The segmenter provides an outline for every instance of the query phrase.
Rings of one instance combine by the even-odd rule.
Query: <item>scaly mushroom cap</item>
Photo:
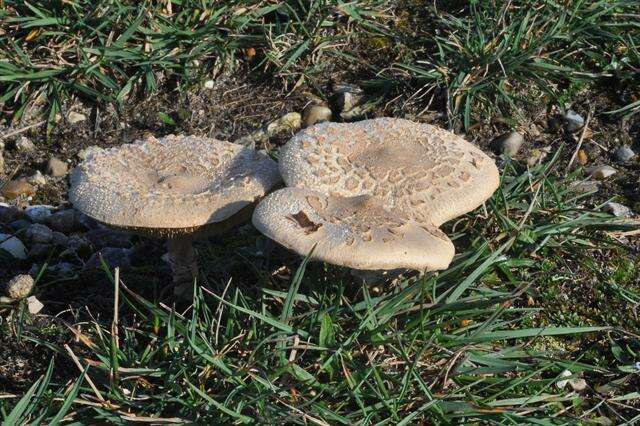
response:
[[[264,198],[255,209],[252,220],[255,227],[265,235],[292,250],[304,256],[308,255],[316,245],[312,258],[334,264],[365,270],[405,268],[419,270],[434,270],[447,268],[454,255],[454,246],[444,233],[433,227],[419,224],[383,209],[372,196],[343,197],[326,195],[303,188],[283,188]]]
[[[326,193],[344,196],[371,195],[381,200],[385,209],[402,212],[412,219],[420,223],[438,226],[446,221],[473,210],[489,198],[499,185],[498,169],[493,161],[479,149],[455,134],[427,124],[421,124],[402,119],[380,118],[352,123],[322,123],[301,131],[282,148],[280,154],[280,171],[287,186],[306,187]]]
[[[71,177],[70,200],[77,209],[99,221],[115,227],[134,229],[164,236],[191,232],[205,225],[225,223],[238,212],[244,211],[280,182],[277,164],[267,156],[242,146],[209,138],[171,135],[160,139],[153,138],[94,153],[75,169]]]

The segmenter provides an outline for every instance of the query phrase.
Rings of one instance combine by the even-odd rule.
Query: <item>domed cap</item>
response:
[[[308,255],[315,246],[312,258],[330,263],[365,270],[405,268],[419,270],[434,270],[447,268],[454,255],[454,247],[450,240],[438,229],[404,219],[383,209],[372,196],[343,197],[326,195],[303,188],[283,188],[264,198],[255,209],[252,220],[255,227],[268,237],[303,256]]]
[[[242,146],[207,138],[171,135],[160,139],[153,138],[94,153],[75,169],[71,177],[70,200],[77,209],[99,221],[116,227],[140,229],[148,233],[169,234],[189,233],[199,227],[224,221],[252,204],[281,181],[276,163],[267,156]]]
[[[499,186],[499,172],[492,159],[471,144],[455,134],[427,124],[421,124],[402,119],[381,118],[352,123],[322,123],[301,131],[282,148],[280,154],[280,171],[287,186],[306,187],[322,192],[343,196],[371,195],[381,200],[385,209],[401,212],[417,222],[438,226],[444,222],[474,209],[483,203]]]

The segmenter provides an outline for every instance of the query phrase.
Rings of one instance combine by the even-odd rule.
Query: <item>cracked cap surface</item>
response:
[[[287,186],[312,188],[321,192],[348,197],[360,195],[371,195],[381,200],[383,207],[388,210],[401,212],[417,222],[436,226],[476,208],[492,195],[499,185],[499,173],[494,161],[479,149],[455,134],[428,124],[415,123],[405,119],[379,118],[352,123],[321,123],[299,132],[280,150],[280,171]]]
[[[159,139],[151,137],[145,140],[94,153],[76,168],[71,175],[70,200],[75,208],[103,223],[117,227],[139,229],[161,233],[173,230],[185,229],[185,233],[205,225],[222,222],[255,202],[281,181],[277,164],[266,155],[239,145],[208,138],[170,135]]]

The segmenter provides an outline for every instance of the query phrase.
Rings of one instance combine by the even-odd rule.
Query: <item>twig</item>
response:
[[[11,137],[22,133],[30,129],[41,125],[45,123],[46,121],[47,120],[43,120],[41,121],[22,128],[20,129],[15,130],[2,135],[0,135],[0,140],[6,139]]]
[[[98,399],[102,402],[106,402],[106,401],[89,376],[85,374],[85,378],[93,390]],[[80,371],[83,372],[84,370],[79,360],[68,345],[69,344],[64,344],[64,348],[65,348]]]
[[[569,173],[574,162],[582,145],[592,117],[592,111],[590,110],[587,116],[587,118],[577,145],[575,150],[565,170],[565,176]]]

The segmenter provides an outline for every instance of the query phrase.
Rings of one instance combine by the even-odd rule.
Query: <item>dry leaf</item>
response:
[[[315,223],[309,219],[307,215],[302,210],[297,213],[286,217],[291,220],[297,224],[304,230],[307,235],[317,231],[322,225]]]

